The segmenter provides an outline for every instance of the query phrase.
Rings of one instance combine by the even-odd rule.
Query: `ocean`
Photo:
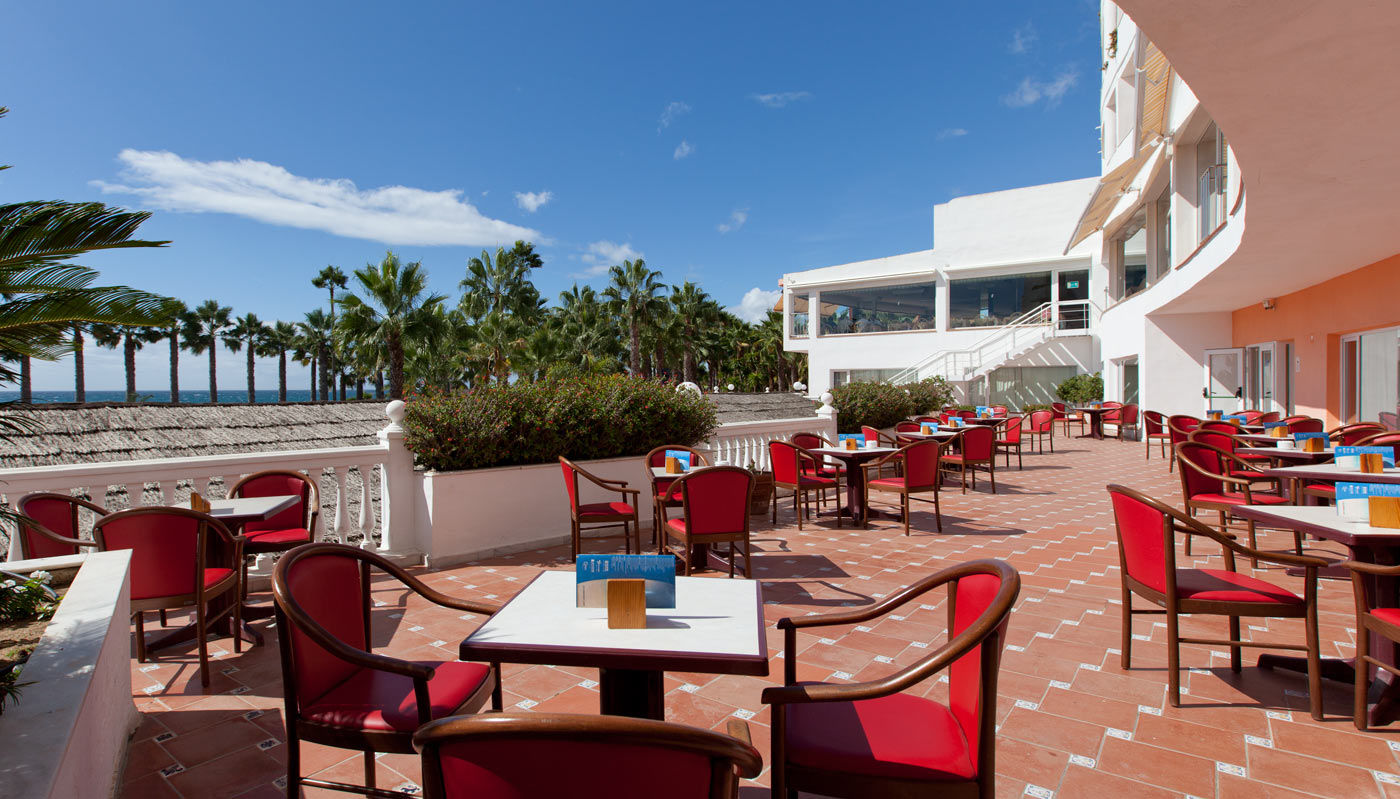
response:
[[[61,403],[71,403],[75,401],[73,391],[37,391],[32,391],[34,404]],[[86,390],[86,401],[90,403],[113,402],[124,402],[126,398],[125,390]],[[225,389],[221,387],[219,393],[219,404],[248,402],[246,389]],[[180,395],[181,404],[209,404],[209,392],[205,390],[181,390]],[[169,390],[138,390],[137,397],[141,401],[160,402],[169,402]],[[312,400],[311,393],[308,389],[289,389],[287,393],[287,402],[307,402]],[[273,403],[278,401],[278,391],[274,389],[260,389],[255,392],[256,401],[260,403]],[[19,400],[19,391],[0,391],[0,402]],[[355,398],[353,389],[347,393],[347,398]],[[367,396],[372,396],[372,386],[367,386]]]

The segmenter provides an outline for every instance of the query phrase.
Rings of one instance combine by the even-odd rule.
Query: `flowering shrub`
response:
[[[863,424],[878,428],[890,427],[914,413],[914,402],[904,387],[881,382],[855,382],[836,387],[832,392],[834,405],[837,409],[838,432],[849,433],[859,432]]]
[[[411,397],[406,401],[405,442],[423,468],[445,471],[546,463],[562,456],[577,460],[641,455],[661,444],[694,444],[710,438],[717,426],[716,408],[706,399],[691,392],[678,392],[668,383],[620,375],[593,375],[569,378],[549,378],[538,382],[495,385],[454,393],[431,390]]]
[[[1104,392],[1104,383],[1100,373],[1092,374],[1080,374],[1068,378],[1057,387],[1056,394],[1059,399],[1071,404],[1078,404],[1098,400],[1102,400]]]
[[[913,404],[912,414],[929,414],[939,412],[944,405],[948,404],[953,398],[953,391],[947,380],[941,376],[935,376],[904,386]]]
[[[33,619],[42,619],[52,614],[55,595],[47,586],[52,577],[47,571],[35,571],[26,579],[8,578],[0,582],[0,621],[17,621]]]

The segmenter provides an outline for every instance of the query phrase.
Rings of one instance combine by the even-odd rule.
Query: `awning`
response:
[[[1127,186],[1139,172],[1154,150],[1144,149],[1102,178],[1080,219],[1074,233],[1065,249],[1065,253],[1094,233],[1102,228],[1104,222],[1125,191]]]
[[[1139,147],[1146,147],[1156,139],[1165,135],[1169,96],[1173,72],[1169,63],[1162,52],[1153,44],[1149,42],[1145,48],[1143,64],[1141,68],[1142,82],[1142,93],[1141,120],[1139,136]]]
[[[779,297],[775,305],[772,310],[776,312],[784,312],[784,295],[780,293]]]

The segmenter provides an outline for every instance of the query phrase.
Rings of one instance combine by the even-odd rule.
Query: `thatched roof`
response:
[[[146,459],[185,457],[265,451],[313,449],[371,445],[376,442],[375,433],[387,424],[384,399],[328,403],[246,404],[195,405],[139,404],[38,405],[22,412],[40,425],[34,433],[18,435],[0,446],[0,468]],[[718,406],[720,423],[815,415],[814,403],[796,394],[727,394],[709,396]]]

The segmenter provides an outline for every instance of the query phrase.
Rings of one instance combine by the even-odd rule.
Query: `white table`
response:
[[[208,514],[224,523],[237,526],[252,521],[261,521],[266,520],[294,506],[301,498],[296,495],[281,495],[279,496],[249,497],[209,500],[210,508]]]
[[[576,608],[576,574],[571,571],[546,571],[537,576],[460,645],[461,660],[595,667],[600,669],[600,709],[603,714],[664,719],[663,673],[669,671],[766,676],[769,672],[760,582],[750,580],[676,577],[676,608],[648,608],[646,629],[608,629],[606,608]]]

